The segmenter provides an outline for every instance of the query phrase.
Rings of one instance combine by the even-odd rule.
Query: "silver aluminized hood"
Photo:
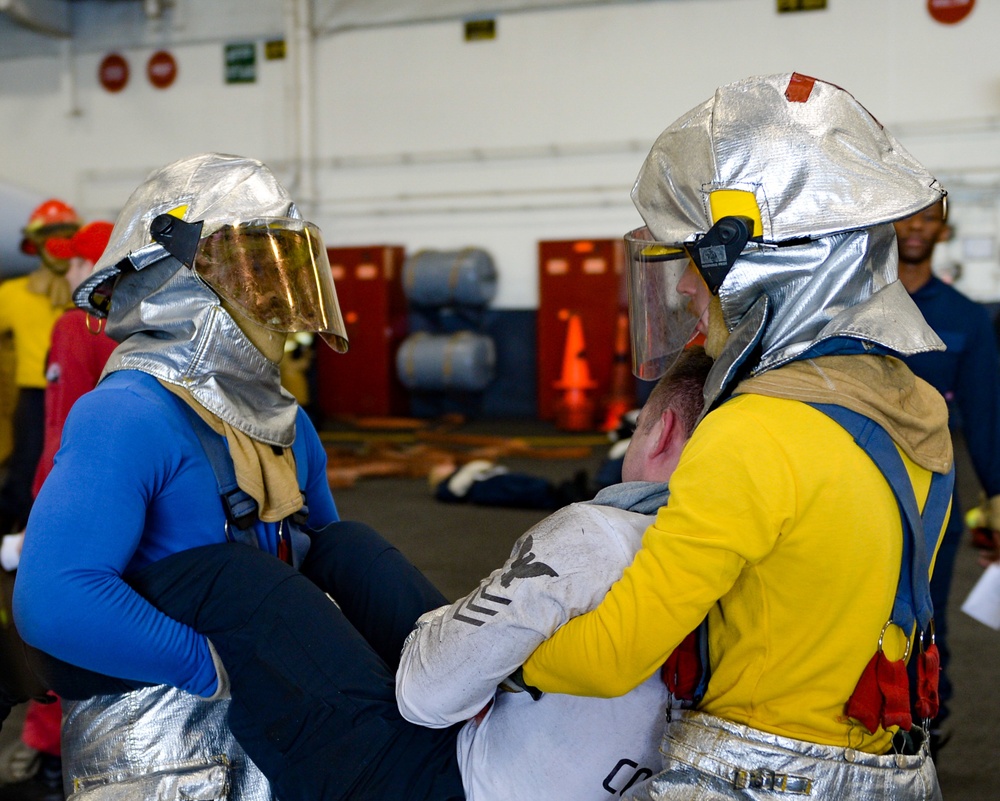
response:
[[[706,394],[709,404],[724,396],[737,376],[760,373],[806,355],[875,347],[902,355],[944,348],[897,280],[897,251],[892,221],[907,217],[939,201],[946,194],[936,179],[898,143],[867,110],[842,88],[796,73],[748,78],[718,89],[714,96],[670,125],[655,142],[634,185],[632,199],[655,240],[678,246],[697,242],[713,227],[713,194],[746,193],[758,207],[760,227],[719,285],[718,293],[730,339],[712,372]]]
[[[741,190],[754,194],[761,216],[763,243],[820,238],[836,233],[866,228],[907,217],[943,198],[944,189],[852,95],[835,85],[794,73],[748,78],[719,88],[713,97],[673,122],[656,140],[638,176],[631,195],[637,209],[656,239],[670,243],[690,242],[713,226],[709,197],[716,190]]]
[[[804,356],[843,351],[851,340],[863,348],[875,348],[901,355],[944,349],[944,344],[927,323],[897,277],[897,254],[895,234],[891,223],[869,229],[834,235],[792,247],[751,251],[738,258],[719,291],[724,321],[731,334],[708,379],[706,393],[707,407],[724,395],[738,375],[759,374]]]
[[[202,235],[206,235],[233,221],[267,217],[301,217],[289,194],[266,166],[257,160],[219,153],[206,153],[179,160],[153,171],[131,195],[117,218],[107,247],[91,274],[73,293],[76,305],[99,317],[105,316],[109,310],[93,304],[92,294],[100,287],[110,285],[120,275],[126,276],[130,270],[141,271],[167,255],[163,248],[154,242],[150,235],[151,221],[160,214],[175,213],[189,221],[203,221]]]
[[[265,165],[253,159],[209,152],[180,160],[152,172],[133,193],[118,216],[108,246],[90,277],[73,293],[76,304],[91,313],[107,317],[107,334],[120,343],[106,366],[105,373],[128,369],[143,371],[163,381],[186,388],[209,411],[253,439],[282,447],[289,447],[295,438],[296,400],[281,387],[279,368],[257,349],[221,305],[219,296],[196,274],[151,238],[151,221],[159,215],[169,213],[204,222],[204,234],[230,222],[261,217],[300,217],[289,195]],[[94,305],[98,292],[105,302]]]
[[[107,323],[107,334],[120,343],[105,366],[105,374],[121,370],[138,370],[188,390],[206,409],[253,439],[276,446],[289,447],[295,439],[296,401],[281,385],[279,368],[257,349],[221,305],[219,298],[199,277],[172,257],[166,256],[140,270],[124,277],[115,289],[115,303]]]

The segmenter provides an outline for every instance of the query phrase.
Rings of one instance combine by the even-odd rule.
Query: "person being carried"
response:
[[[534,700],[527,693],[495,691],[498,685],[519,689],[506,681],[540,643],[573,617],[596,606],[632,559],[653,512],[666,501],[668,481],[702,408],[702,390],[711,362],[700,347],[687,351],[669,373],[656,385],[643,407],[625,456],[621,483],[602,489],[592,501],[572,504],[546,518],[517,541],[508,560],[461,600],[423,615],[405,645],[396,678],[398,704],[405,718],[425,726],[445,726],[470,720],[458,734],[459,759],[468,800],[535,799],[581,801],[619,794],[655,771],[667,698],[665,684],[657,673],[619,699],[602,699],[553,694]]]
[[[922,719],[934,716],[934,672],[928,575],[950,503],[953,462],[945,402],[932,386],[914,376],[898,356],[943,348],[897,279],[894,221],[939,202],[945,191],[851,95],[835,85],[796,73],[751,77],[726,86],[666,128],[653,145],[631,194],[646,227],[629,235],[632,326],[639,377],[655,376],[669,360],[672,333],[685,342],[693,329],[674,326],[690,307],[715,361],[706,386],[706,411],[671,478],[671,497],[646,533],[636,558],[596,609],[574,618],[538,647],[522,668],[523,683],[540,691],[612,697],[628,692],[659,670],[665,658],[707,615],[708,683],[701,701],[666,724],[660,773],[628,792],[629,799],[736,799],[779,791],[832,800],[886,798],[941,799],[940,787],[926,745],[892,748],[900,729],[914,736],[904,661],[909,652],[922,663]]]

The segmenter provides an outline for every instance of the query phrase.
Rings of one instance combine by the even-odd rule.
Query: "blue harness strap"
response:
[[[809,404],[842,426],[875,463],[892,489],[900,509],[903,529],[903,550],[899,578],[892,613],[892,621],[908,633],[916,622],[921,632],[927,629],[934,617],[929,586],[930,561],[946,519],[954,485],[954,467],[946,474],[933,473],[923,513],[920,513],[911,482],[901,457],[888,433],[877,423],[864,415],[835,404]]]
[[[306,442],[304,437],[296,437],[292,445],[292,450],[296,465],[296,470],[298,485],[303,494],[303,500],[305,503],[305,492],[308,482],[308,459],[306,451]],[[303,520],[308,516],[305,505],[299,515],[305,514]]]
[[[216,480],[218,492],[224,508],[227,521],[242,532],[248,530],[258,521],[258,507],[256,501],[239,487],[235,473],[235,469],[224,437],[215,432],[188,404],[181,399],[171,395],[185,414],[207,457]]]
[[[256,535],[252,529],[258,521],[258,506],[256,501],[238,486],[235,470],[225,437],[216,432],[184,401],[171,393],[171,397],[186,416],[206,455],[216,480],[217,488],[228,522],[237,529],[234,533],[227,525],[227,539],[261,547]],[[307,483],[307,458],[304,439],[297,437],[292,446],[296,464],[296,477],[301,492]],[[303,525],[308,516],[308,508],[304,505],[293,517],[292,522],[297,525]]]

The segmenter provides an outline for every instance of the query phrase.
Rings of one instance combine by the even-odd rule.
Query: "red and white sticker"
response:
[[[937,21],[943,24],[955,24],[970,14],[975,4],[975,0],[927,0],[927,8],[930,15]]]
[[[128,63],[124,57],[117,53],[110,53],[103,58],[99,66],[98,75],[100,83],[107,91],[115,93],[120,91],[128,84],[129,74],[129,68]]]
[[[156,89],[165,89],[173,83],[177,75],[177,64],[172,54],[164,50],[152,53],[147,64],[147,78]]]

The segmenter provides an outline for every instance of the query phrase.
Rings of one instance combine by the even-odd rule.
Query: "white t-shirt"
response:
[[[595,607],[631,561],[653,516],[590,503],[570,505],[545,519],[518,540],[509,559],[465,598],[422,616],[404,647],[396,679],[397,701],[404,719],[435,728],[468,720],[458,736],[458,758],[468,801],[605,801],[660,770],[659,748],[669,695],[658,673],[625,696],[606,700],[547,693],[535,702],[528,694],[498,691],[497,686],[520,666],[541,642],[569,619]],[[479,720],[474,719],[492,700],[492,706]],[[662,493],[664,485],[645,485]]]

